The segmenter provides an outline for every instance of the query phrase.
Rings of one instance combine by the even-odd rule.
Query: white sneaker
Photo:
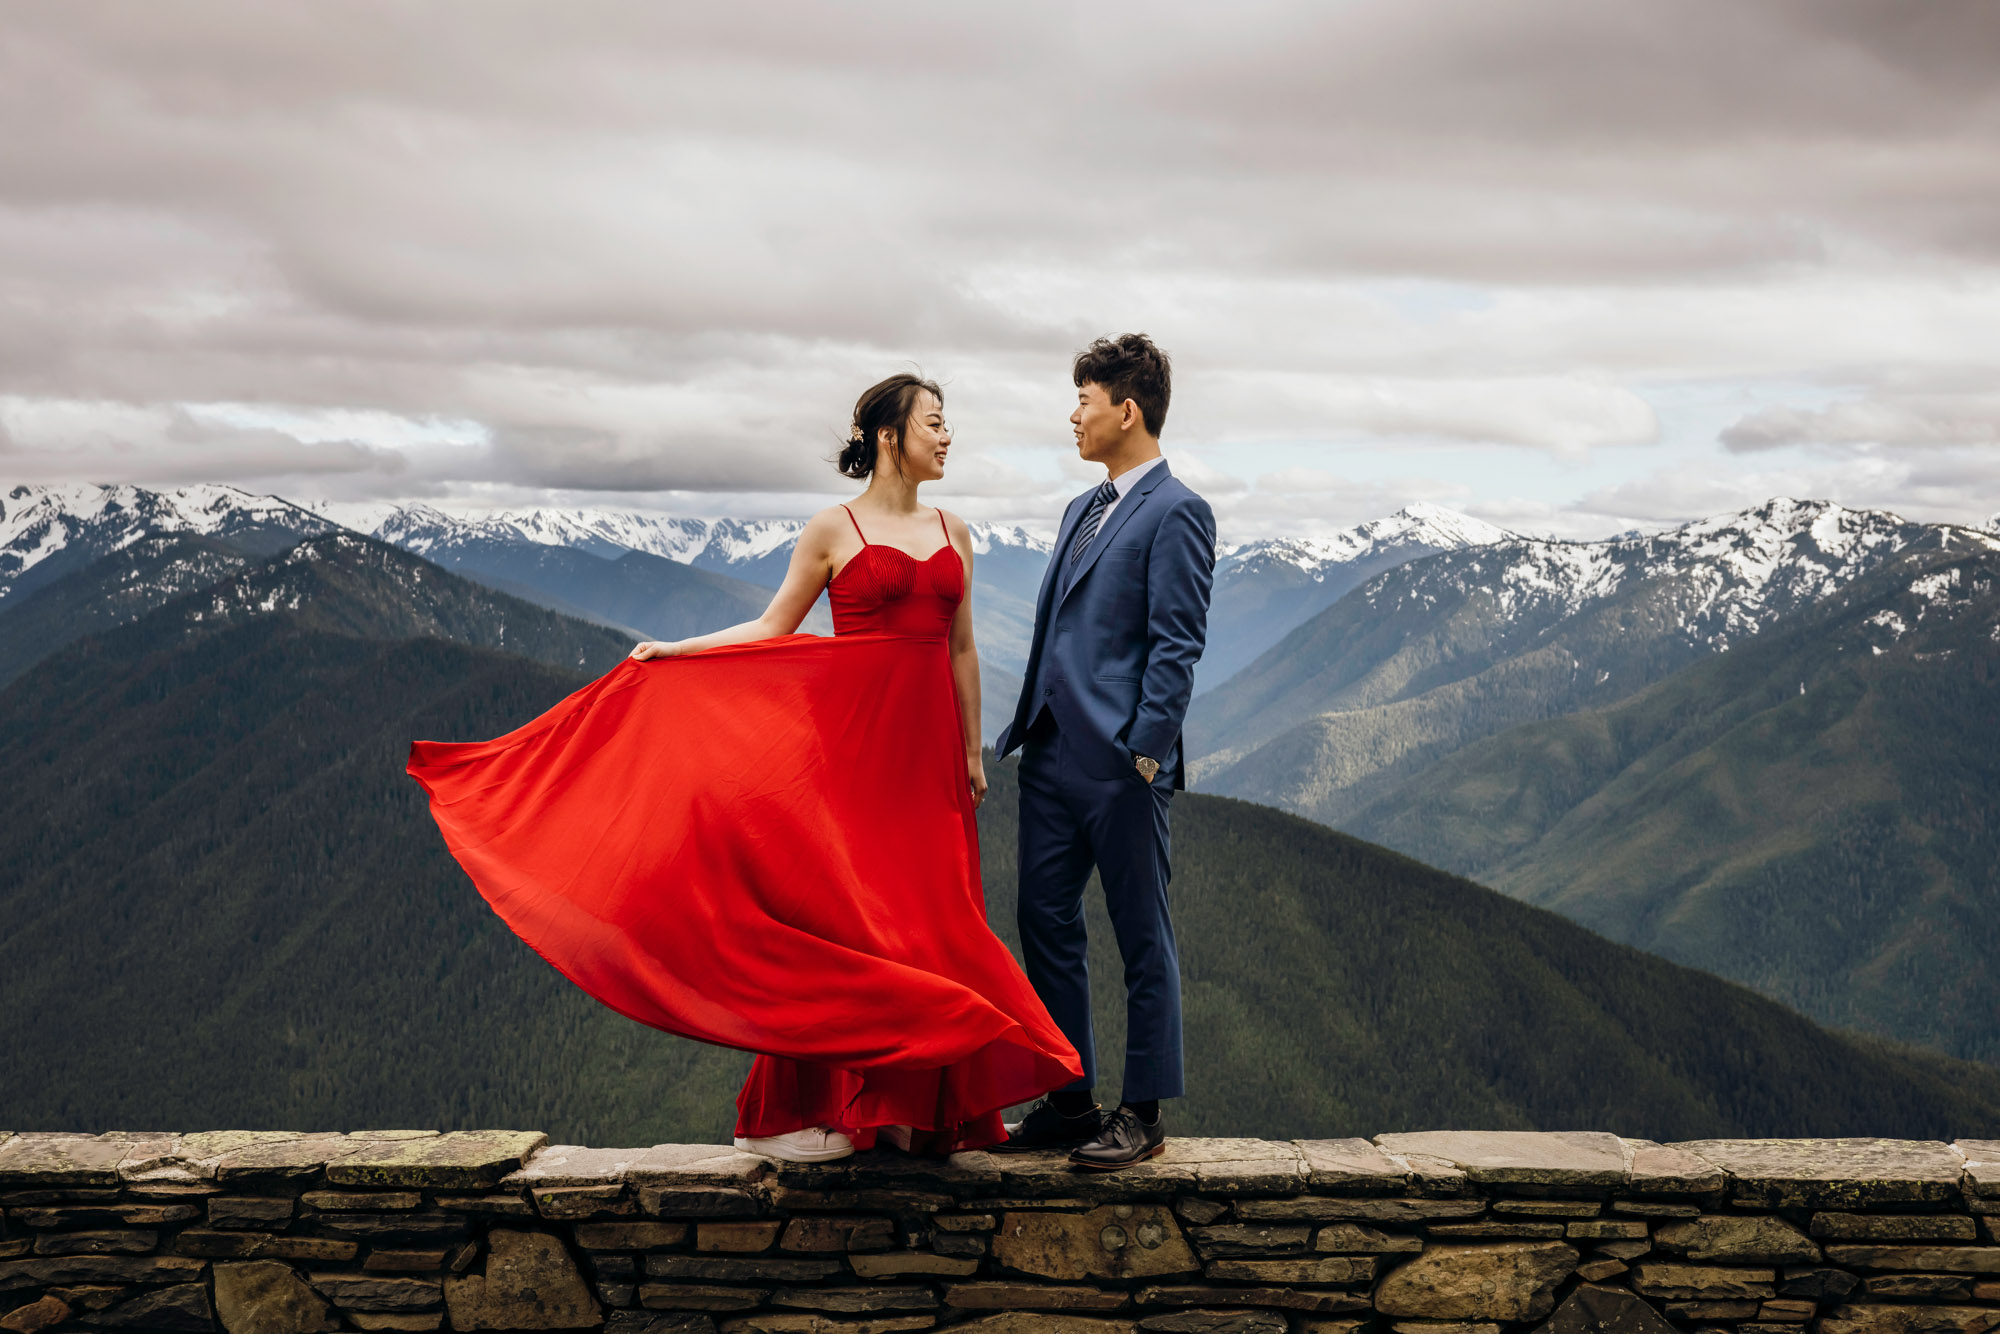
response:
[[[772,1137],[733,1138],[734,1147],[739,1150],[785,1161],[809,1163],[831,1161],[851,1156],[855,1151],[851,1140],[846,1136],[823,1127],[815,1127]]]
[[[905,1154],[909,1154],[911,1150],[913,1132],[912,1127],[903,1125],[885,1125],[878,1128],[878,1140],[894,1147]]]

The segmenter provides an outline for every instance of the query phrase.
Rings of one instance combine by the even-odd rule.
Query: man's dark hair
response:
[[[1116,338],[1099,338],[1077,355],[1073,367],[1073,383],[1080,388],[1087,383],[1102,385],[1114,406],[1130,398],[1136,403],[1148,432],[1156,438],[1161,434],[1170,399],[1171,371],[1169,359],[1144,333],[1120,335]]]

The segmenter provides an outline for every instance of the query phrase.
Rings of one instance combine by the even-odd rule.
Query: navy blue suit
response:
[[[1160,462],[1124,494],[1078,560],[1068,553],[1090,500],[1089,492],[1069,504],[1040,594],[1022,698],[995,746],[1001,757],[1021,746],[1018,912],[1026,972],[1051,1014],[1079,1052],[1086,1073],[1071,1088],[1093,1087],[1096,1073],[1082,895],[1094,865],[1100,875],[1125,967],[1128,1045],[1122,1097],[1133,1102],[1182,1094],[1180,975],[1167,891],[1170,878],[1168,808],[1173,792],[1186,786],[1180,729],[1191,697],[1194,666],[1203,651],[1216,543],[1212,510]],[[1160,773],[1149,785],[1134,768],[1135,754],[1159,760]]]

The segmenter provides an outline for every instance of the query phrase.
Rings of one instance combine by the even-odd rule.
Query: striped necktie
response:
[[[1118,499],[1119,493],[1114,481],[1107,479],[1093,494],[1080,523],[1067,556],[1072,567],[1098,532],[1105,510]]]

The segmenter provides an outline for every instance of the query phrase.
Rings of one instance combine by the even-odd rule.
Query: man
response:
[[[1118,1169],[1159,1154],[1166,1138],[1160,1101],[1183,1093],[1179,968],[1168,903],[1170,798],[1185,783],[1180,731],[1203,647],[1214,560],[1214,523],[1210,505],[1172,475],[1158,445],[1170,396],[1169,359],[1142,334],[1095,341],[1073,363],[1079,403],[1071,420],[1080,457],[1107,469],[1104,483],[1069,503],[1040,593],[1023,693],[995,748],[1002,757],[1020,746],[1019,923],[1028,977],[1084,1063],[1083,1079],[1040,1100],[999,1148],[1008,1152],[1072,1146],[1071,1163],[1083,1168]],[[1094,1099],[1095,1063],[1082,894],[1095,865],[1124,962],[1127,999],[1127,1050],[1121,1103],[1108,1115]]]

